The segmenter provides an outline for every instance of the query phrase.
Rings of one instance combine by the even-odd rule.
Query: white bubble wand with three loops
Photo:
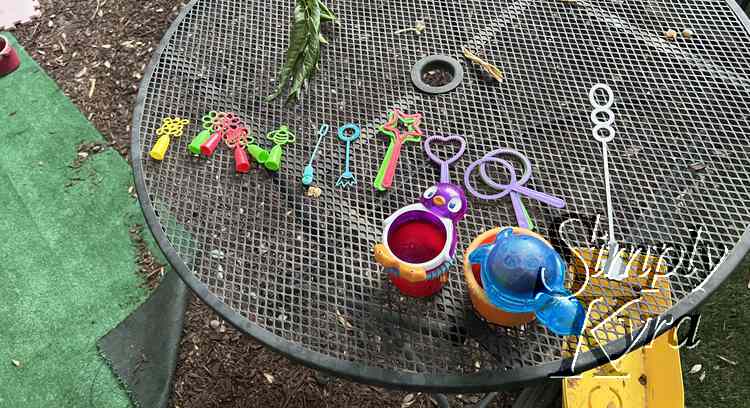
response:
[[[607,278],[620,281],[627,277],[624,263],[620,255],[619,245],[616,240],[614,234],[614,219],[611,186],[611,177],[609,168],[608,149],[607,144],[613,140],[615,136],[615,131],[612,126],[615,121],[615,116],[611,108],[614,103],[614,94],[612,90],[608,85],[599,83],[593,86],[589,93],[589,98],[591,103],[594,108],[590,117],[594,126],[592,130],[593,137],[598,141],[602,143],[602,153],[604,168],[604,177],[606,196],[608,231],[608,254],[607,261],[604,267],[604,272]],[[606,94],[607,100],[603,106],[596,99],[596,92],[602,89]],[[602,121],[599,116],[601,114],[606,114],[606,120]]]

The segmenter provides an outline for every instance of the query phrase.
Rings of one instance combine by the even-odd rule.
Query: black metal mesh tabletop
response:
[[[467,153],[450,171],[455,182],[471,162],[498,148],[509,147],[523,152],[534,163],[530,187],[566,199],[563,211],[532,201],[525,202],[540,235],[555,237],[562,219],[588,219],[606,212],[601,145],[592,139],[588,90],[598,81],[614,89],[617,137],[609,144],[616,234],[620,241],[648,246],[698,247],[700,255],[688,259],[690,272],[669,276],[667,302],[640,301],[633,326],[612,329],[606,334],[614,355],[622,353],[651,315],[665,320],[655,331],[662,332],[696,307],[736,266],[749,247],[745,233],[750,221],[750,142],[750,33],[738,7],[724,0],[688,1],[432,0],[331,0],[326,2],[340,19],[340,25],[326,25],[323,30],[330,44],[323,47],[320,68],[296,105],[265,101],[284,58],[293,4],[290,0],[199,0],[189,4],[165,37],[144,80],[135,111],[132,153],[139,196],[151,227],[168,258],[192,289],[234,325],[279,351],[309,365],[366,382],[413,389],[483,390],[521,383],[561,372],[572,340],[554,335],[537,322],[514,328],[495,327],[481,321],[472,310],[459,261],[442,291],[430,299],[411,299],[399,294],[372,256],[373,245],[380,240],[383,220],[397,209],[417,201],[422,192],[437,181],[440,174],[417,144],[405,144],[393,190],[378,194],[372,185],[387,145],[377,130],[391,108],[423,113],[426,130],[466,135]],[[221,148],[209,159],[193,158],[184,147],[200,129],[200,117],[208,111],[235,111],[258,138],[285,123],[298,134],[296,143],[285,146],[282,170],[274,174],[254,165],[249,174],[235,174],[231,150]],[[361,124],[363,137],[352,145],[351,163],[359,184],[347,190],[333,186],[343,169],[344,144],[332,135],[324,139],[314,167],[321,197],[308,197],[299,181],[323,122],[335,128],[349,122]],[[462,62],[466,77],[455,91],[437,96],[420,93],[411,83],[409,72],[418,59],[431,54],[447,54]],[[468,215],[459,225],[458,260],[475,236],[493,227],[516,224],[510,200],[488,202],[470,199]],[[163,117],[172,115],[193,120],[182,139],[174,140],[164,162],[147,157]],[[502,68],[506,78],[496,84],[461,56],[463,46]],[[591,224],[571,223],[564,239],[576,248],[590,245]],[[576,371],[604,362],[600,352],[581,355]],[[691,38],[664,39],[668,29],[693,31]],[[395,32],[415,25],[419,19],[427,26],[422,34]],[[620,300],[638,295],[634,289],[618,293]],[[594,289],[606,290],[607,283],[591,283]],[[604,303],[612,311],[623,304]]]

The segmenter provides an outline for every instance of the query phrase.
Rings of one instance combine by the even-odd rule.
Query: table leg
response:
[[[497,392],[493,392],[485,395],[475,406],[475,408],[486,408],[491,402],[495,400],[495,399],[498,394]]]
[[[537,385],[526,387],[516,399],[512,408],[549,408],[562,406],[562,381],[559,379],[551,379]]]

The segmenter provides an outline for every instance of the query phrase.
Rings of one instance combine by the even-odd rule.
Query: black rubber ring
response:
[[[462,66],[458,61],[451,57],[446,55],[431,55],[420,60],[414,65],[411,71],[411,78],[415,86],[420,90],[429,94],[441,94],[449,92],[455,89],[463,81],[464,71]],[[452,75],[453,79],[447,84],[437,87],[428,84],[422,79],[425,69],[431,65],[441,66],[447,70]]]

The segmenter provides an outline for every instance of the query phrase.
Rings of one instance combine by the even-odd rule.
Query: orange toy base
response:
[[[495,324],[508,327],[516,326],[529,323],[535,319],[534,313],[513,313],[507,312],[493,305],[487,296],[485,291],[481,283],[479,264],[472,267],[467,256],[482,244],[494,242],[496,235],[504,228],[496,228],[485,232],[478,236],[469,246],[464,253],[464,276],[467,283],[471,301],[476,312],[489,322]],[[541,236],[530,231],[518,228],[514,228],[514,232],[532,235],[543,240]]]

